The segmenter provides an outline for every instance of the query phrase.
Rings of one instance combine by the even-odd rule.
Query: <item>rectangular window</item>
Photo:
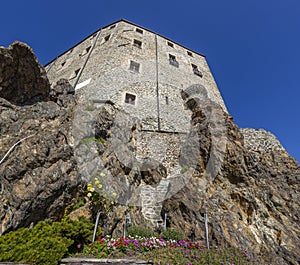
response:
[[[137,73],[139,72],[140,64],[136,62],[132,61],[130,61],[130,68],[129,69],[134,72],[138,72]]]
[[[136,100],[136,96],[132,94],[126,93],[125,96],[125,103],[133,105],[135,105]]]
[[[87,53],[90,51],[91,47],[90,45],[89,47],[88,47],[84,50],[86,50],[86,54]]]
[[[90,51],[91,47],[90,45],[89,47],[88,47],[80,54],[79,55],[80,57],[85,55]]]
[[[174,66],[177,67],[179,67],[179,65],[178,61],[177,61],[175,56],[170,54],[169,55],[169,63]]]
[[[80,69],[80,68],[76,70],[75,71],[75,77],[77,77],[78,73],[79,75]]]
[[[62,61],[58,66],[57,71],[60,71],[64,69],[67,65],[69,61],[69,59]],[[71,74],[74,75],[74,74],[75,73]]]
[[[193,54],[191,52],[187,51],[187,54],[192,57],[193,57]]]
[[[170,104],[169,103],[169,99],[168,96],[165,96],[166,105]]]
[[[142,42],[138,40],[134,39],[133,44],[135,46],[139,48],[142,48]]]
[[[199,70],[197,65],[193,64],[191,64],[192,66],[193,71],[195,75],[197,75],[201,77],[203,76],[201,72]]]
[[[138,28],[136,28],[136,32],[137,32],[141,34],[143,34],[143,30],[142,30]]]
[[[109,35],[105,37],[104,40],[106,42],[110,39],[110,35]]]
[[[170,42],[167,42],[168,46],[172,47],[173,48],[174,48],[174,44]]]
[[[76,70],[71,74],[71,77],[70,75],[69,80],[73,79],[77,77],[79,73],[81,68],[80,68]]]

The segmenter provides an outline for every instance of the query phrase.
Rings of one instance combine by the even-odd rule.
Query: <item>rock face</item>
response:
[[[3,99],[0,99],[0,111],[1,115],[0,120],[1,128],[0,153],[1,159],[9,149],[19,140],[29,136],[33,136],[23,141],[21,144],[17,145],[0,166],[0,177],[1,189],[0,198],[1,202],[0,211],[0,218],[1,222],[0,233],[23,226],[27,226],[40,220],[47,218],[60,219],[63,215],[65,207],[75,194],[80,185],[76,168],[76,164],[73,155],[73,151],[70,145],[71,138],[70,131],[70,124],[72,117],[70,110],[71,106],[64,108],[51,101],[47,102],[40,102],[33,105],[28,105],[20,107],[11,104]]]
[[[57,81],[56,85],[52,87],[49,94],[51,99],[56,102],[60,95],[66,95],[70,94],[74,95],[75,91],[75,90],[66,79],[61,79]]]
[[[211,241],[219,245],[230,245],[250,249],[257,255],[261,255],[263,260],[268,264],[297,264],[296,260],[300,258],[300,233],[298,224],[300,219],[299,187],[300,175],[300,168],[296,161],[287,154],[274,135],[262,130],[256,131],[252,129],[240,130],[234,123],[231,117],[224,113],[219,115],[225,116],[228,135],[226,153],[221,170],[205,191],[201,190],[201,194],[199,197],[199,180],[203,176],[195,174],[193,180],[182,190],[174,196],[164,202],[164,211],[169,213],[171,226],[179,227],[186,232],[195,228],[196,235],[204,238],[204,214],[207,210],[209,218],[209,236]],[[194,110],[193,120],[197,119],[201,124],[205,124],[206,120],[200,107]],[[201,144],[207,142],[205,134],[198,129]],[[207,152],[202,154],[202,158],[208,155]],[[215,111],[223,112],[222,110],[215,108]],[[257,136],[259,141],[253,141]]]
[[[0,97],[0,156],[1,160],[0,169],[0,233],[35,223],[46,218],[59,219],[63,216],[65,208],[80,188],[80,182],[77,171],[72,148],[70,144],[72,140],[71,133],[72,109],[75,104],[75,98],[69,91],[65,82],[60,82],[55,88],[63,93],[56,94],[55,101],[39,101],[49,97],[49,83],[44,70],[40,65],[32,51],[27,45],[17,42],[7,49],[1,48],[0,53],[0,80],[1,86]],[[13,147],[19,140],[23,141]],[[59,87],[63,83],[64,85]]]
[[[36,102],[48,96],[50,87],[50,85],[44,69],[39,63],[31,48],[25,44],[20,42],[16,42],[7,48],[0,47],[0,97],[5,99],[15,104],[24,105]]]
[[[155,224],[147,221],[150,229],[159,222],[163,213],[167,214],[167,225],[181,230],[188,236],[193,230],[197,240],[205,240],[205,212],[208,216],[210,244],[227,245],[244,248],[261,260],[261,264],[296,264],[300,256],[300,202],[299,198],[300,168],[296,161],[291,158],[273,135],[263,130],[239,129],[230,116],[214,103],[198,104],[196,100],[188,99],[188,95],[182,94],[192,112],[191,128],[188,139],[182,147],[178,160],[181,168],[171,176],[164,164],[154,158],[137,159],[135,153],[139,144],[138,137],[142,129],[138,120],[132,119],[112,105],[103,103],[99,107],[88,104],[79,107],[75,102],[74,91],[65,80],[59,81],[49,94],[47,85],[28,84],[21,75],[17,82],[20,93],[14,94],[8,89],[13,89],[12,85],[3,86],[0,102],[0,202],[0,234],[20,227],[29,226],[47,218],[57,220],[70,211],[79,200],[86,200],[86,185],[90,182],[98,183],[97,206],[87,203],[80,211],[93,216],[100,209],[102,213],[100,223],[106,233],[118,235],[122,229],[125,215],[135,224],[144,224],[146,220],[154,220]],[[22,93],[25,86],[38,89],[26,98]],[[7,74],[6,84],[14,84],[18,75]],[[47,101],[36,101],[36,95],[42,95]],[[37,62],[33,59],[31,69],[38,69]],[[26,71],[16,66],[12,73]],[[22,139],[23,141],[10,150],[8,155],[3,159],[12,146]],[[44,72],[40,71],[40,78],[44,79]],[[22,44],[17,44],[19,50],[24,48]],[[126,207],[133,204],[137,207]]]

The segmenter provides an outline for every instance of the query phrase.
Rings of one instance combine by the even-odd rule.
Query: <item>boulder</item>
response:
[[[49,93],[50,85],[44,69],[39,63],[35,55],[32,50],[27,44],[19,42],[15,42],[7,48],[0,47],[0,97],[4,98],[12,103],[20,105],[31,104],[47,97]]]

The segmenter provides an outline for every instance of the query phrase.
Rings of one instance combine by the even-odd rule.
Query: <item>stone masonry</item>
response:
[[[72,85],[76,87],[76,94],[80,96],[82,102],[87,100],[94,104],[108,100],[131,115],[140,119],[144,130],[176,132],[186,132],[190,121],[190,112],[184,108],[180,92],[193,84],[199,84],[207,88],[208,96],[214,101],[221,105],[226,112],[226,108],[211,72],[204,56],[187,48],[156,33],[124,20],[120,20],[100,29],[46,65],[46,70],[51,84],[62,78],[68,79]]]
[[[244,142],[245,146],[248,150],[261,153],[279,151],[285,151],[285,149],[284,148],[276,137],[276,136],[269,132],[263,129],[259,129],[257,130],[250,128],[242,128],[240,129],[244,137]]]

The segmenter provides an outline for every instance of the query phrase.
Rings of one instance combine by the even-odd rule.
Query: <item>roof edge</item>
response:
[[[138,27],[146,31],[150,32],[167,40],[168,41],[170,41],[175,44],[183,48],[201,56],[205,58],[207,57],[203,54],[195,51],[185,46],[158,33],[147,28],[134,23],[123,18],[122,18],[109,24],[103,27],[99,28],[95,31],[93,32],[82,40],[75,44],[65,51],[60,54],[54,58],[49,62],[44,65],[44,67],[45,67],[50,64],[54,61],[59,57],[73,49],[75,47],[83,42],[98,32],[117,23],[121,22],[125,22],[132,25],[136,27]]]

